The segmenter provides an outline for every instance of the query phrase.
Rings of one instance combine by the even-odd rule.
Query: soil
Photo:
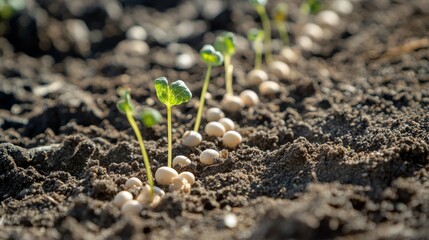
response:
[[[342,15],[340,26],[332,30],[332,39],[319,42],[311,51],[302,51],[298,63],[289,63],[294,77],[279,79],[270,75],[270,79],[280,83],[281,91],[273,96],[262,96],[260,105],[227,115],[236,122],[244,142],[235,149],[227,149],[227,156],[208,167],[198,162],[199,153],[208,147],[224,151],[221,140],[204,136],[202,144],[194,148],[182,146],[179,139],[194,123],[205,67],[198,59],[198,50],[223,30],[233,31],[244,37],[250,27],[260,26],[259,18],[246,1],[148,1],[120,0],[98,1],[36,0],[6,22],[10,28],[0,40],[0,239],[332,239],[429,239],[429,39],[429,7],[424,0],[396,0],[352,1],[355,10],[350,15]],[[188,103],[173,108],[173,154],[189,156],[193,163],[185,169],[194,173],[197,180],[190,193],[168,193],[156,209],[145,209],[137,216],[123,216],[111,201],[130,176],[146,180],[142,157],[133,133],[125,118],[116,108],[117,88],[128,85],[137,104],[158,108],[165,117],[165,108],[156,98],[152,80],[165,75],[170,81],[183,78],[195,97]],[[166,165],[167,151],[166,119],[150,129],[141,126],[153,169]],[[253,54],[243,37],[238,37],[239,48],[234,58],[234,90],[237,94],[246,89],[258,90],[246,84],[245,74],[253,68]],[[130,52],[115,46],[126,39],[126,29],[139,24],[146,28],[148,49]],[[214,68],[207,107],[217,107],[224,93],[223,67]],[[300,30],[298,1],[290,1],[290,38],[294,47]],[[192,67],[184,70],[174,62],[175,56],[184,52],[195,58]],[[237,226],[229,229],[224,223],[224,217],[231,213],[238,218]],[[278,1],[270,1],[268,8],[272,9]]]

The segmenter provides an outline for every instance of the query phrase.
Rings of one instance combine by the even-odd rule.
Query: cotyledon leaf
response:
[[[186,85],[182,80],[178,80],[174,82],[169,85],[168,81],[165,77],[161,77],[154,80],[156,93],[159,100],[164,104],[170,107],[172,106],[179,105],[188,101],[192,98],[192,94]]]

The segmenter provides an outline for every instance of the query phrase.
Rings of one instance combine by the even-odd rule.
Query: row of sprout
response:
[[[129,89],[123,89],[119,91],[121,99],[117,104],[117,108],[124,113],[134,132],[139,144],[143,158],[147,177],[147,184],[143,184],[139,179],[134,177],[127,180],[124,191],[119,192],[112,202],[121,209],[123,213],[137,213],[145,207],[155,207],[165,194],[164,190],[154,185],[168,186],[168,191],[180,191],[187,194],[196,180],[192,172],[184,171],[179,174],[173,167],[184,167],[192,163],[187,156],[180,155],[173,158],[172,119],[172,107],[188,102],[193,95],[183,80],[178,80],[171,83],[164,77],[160,77],[154,80],[154,85],[157,97],[166,107],[167,117],[167,134],[168,150],[167,165],[157,169],[154,179],[151,169],[150,161],[135,117],[139,116],[145,126],[150,127],[158,123],[162,119],[161,115],[157,110],[148,108],[142,112],[136,113]],[[186,132],[181,140],[182,144],[189,147],[197,147],[202,141],[202,136],[199,132],[205,104],[206,95],[210,82],[212,68],[223,66],[224,68],[226,93],[220,105],[228,113],[240,111],[244,107],[255,107],[259,102],[259,95],[251,90],[244,90],[238,96],[234,95],[233,86],[233,70],[232,59],[236,51],[236,36],[229,31],[216,37],[213,45],[206,45],[199,51],[201,59],[207,66],[196,117],[193,129]],[[271,51],[271,25],[266,8],[267,0],[248,0],[261,19],[262,30],[254,28],[248,31],[247,38],[252,44],[255,54],[254,69],[247,74],[247,83],[251,86],[258,86],[259,94],[264,95],[272,95],[280,91],[279,83],[270,80],[267,72],[263,70],[262,57],[265,56],[266,65],[270,73],[280,79],[286,79],[290,74],[291,70],[285,62],[276,60]],[[204,126],[204,131],[207,136],[221,138],[223,146],[234,150],[242,141],[242,137],[239,132],[235,131],[235,123],[230,119],[225,117],[225,113],[219,108],[210,108],[205,113],[205,117],[208,123]],[[289,37],[286,23],[288,9],[286,3],[281,3],[273,9],[273,22],[285,47],[280,54],[290,62],[295,62],[299,55],[289,47]],[[308,14],[316,14],[320,9],[321,0],[305,0],[300,8],[305,18]],[[199,159],[202,165],[212,165],[221,154],[213,149],[206,149],[200,153]],[[326,10],[317,16],[330,26],[338,25],[339,17],[334,11]],[[342,13],[349,13],[352,6],[348,0],[335,0],[333,7],[343,9]],[[313,23],[307,23],[303,28],[314,40],[320,27]],[[135,199],[129,190],[133,188],[140,188],[140,193]],[[297,42],[303,37],[309,37],[305,35],[297,38]]]

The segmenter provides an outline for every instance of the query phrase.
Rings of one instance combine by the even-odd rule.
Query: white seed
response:
[[[313,41],[307,36],[301,36],[299,37],[298,37],[297,41],[297,45],[301,47],[303,49],[307,51],[311,51],[313,47]]]
[[[288,47],[284,47],[280,52],[280,58],[288,63],[293,63],[293,64],[298,62],[299,58],[298,54],[295,51]]]
[[[146,40],[147,36],[147,33],[143,27],[139,26],[134,26],[130,28],[129,28],[126,33],[126,37],[129,39],[136,40]]]
[[[135,200],[131,200],[129,201],[128,201],[122,205],[121,210],[122,214],[126,215],[130,215],[141,214],[139,213],[143,210],[143,206],[139,201]]]
[[[226,95],[221,102],[221,105],[223,109],[229,112],[237,112],[241,111],[244,106],[244,104],[240,97],[236,96]]]
[[[186,171],[181,173],[178,175],[186,179],[189,184],[192,185],[195,183],[195,177],[193,173]]]
[[[170,185],[173,178],[178,176],[178,174],[176,170],[172,168],[164,166],[159,168],[158,168],[155,174],[155,178],[157,183],[161,185]]]
[[[150,187],[149,185],[145,185],[142,189],[136,200],[143,204],[145,206],[151,206],[155,200],[155,197],[159,197],[160,200],[165,194],[165,193],[163,190],[156,186],[154,186],[154,194],[151,194]]]
[[[235,215],[236,214],[230,213],[226,215],[225,214],[223,221],[224,219],[224,225],[229,228],[234,228],[236,227],[238,223],[237,216]]]
[[[120,192],[116,194],[112,202],[113,202],[114,205],[118,207],[121,207],[124,203],[133,199],[133,195],[130,192],[126,191],[120,191]]]
[[[238,132],[234,131],[229,131],[225,133],[223,137],[223,145],[230,148],[234,148],[239,145],[242,141],[242,137]]]
[[[259,69],[255,69],[251,71],[250,71],[247,76],[247,80],[248,84],[254,86],[258,85],[263,82],[268,80],[268,74],[264,71]]]
[[[335,11],[341,14],[347,15],[353,12],[353,4],[348,0],[336,0],[331,3],[331,8]]]
[[[250,90],[246,90],[240,93],[240,97],[246,106],[254,106],[258,104],[259,102],[259,98],[257,94],[254,91]]]
[[[183,177],[182,176],[178,176],[178,177],[173,178],[171,184],[169,186],[169,191],[178,191],[183,190],[186,185],[187,184],[188,184],[187,180]]]
[[[125,184],[125,188],[128,189],[136,187],[141,187],[143,185],[140,179],[136,178],[137,177],[132,177],[127,180]]]
[[[219,157],[219,152],[215,150],[211,149],[205,149],[200,155],[200,162],[204,164],[209,165],[213,164],[215,159]]]
[[[330,10],[326,10],[317,14],[316,19],[317,22],[322,25],[326,25],[334,27],[340,24],[340,18],[336,12]]]
[[[208,122],[218,121],[219,119],[224,117],[225,116],[223,112],[220,108],[211,108],[206,111],[206,118]]]
[[[319,25],[312,23],[308,23],[304,25],[302,29],[302,34],[310,37],[314,39],[315,40],[319,40],[323,39],[324,35],[324,31],[323,30]]]
[[[178,165],[183,167],[184,166],[190,165],[191,164],[191,160],[185,156],[183,155],[180,155],[176,156],[173,160],[173,166],[177,166]]]
[[[184,135],[182,140],[182,144],[186,146],[192,147],[196,146],[200,144],[202,140],[202,136],[197,132],[193,131],[186,131]]]
[[[227,118],[220,118],[218,122],[222,124],[224,127],[226,132],[229,131],[234,130],[235,128],[235,124],[231,119]]]
[[[260,85],[259,86],[259,91],[261,95],[271,95],[276,93],[279,92],[280,88],[279,84],[275,82],[271,81],[266,81],[268,82],[265,82]]]
[[[285,63],[280,61],[273,61],[269,66],[269,68],[270,72],[280,79],[284,79],[290,76],[290,70],[289,66]]]
[[[209,122],[205,127],[205,133],[210,136],[221,137],[225,132],[225,128],[221,123],[217,122]]]

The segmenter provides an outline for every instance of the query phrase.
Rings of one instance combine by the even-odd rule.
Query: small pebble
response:
[[[235,128],[235,124],[231,119],[227,118],[222,118],[217,121],[222,124],[224,127],[226,132],[229,131],[234,130]]]
[[[225,128],[221,123],[217,122],[209,122],[205,127],[205,133],[209,136],[222,137],[225,132]]]
[[[189,147],[193,147],[198,145],[200,144],[202,140],[202,136],[198,132],[192,131],[186,131],[184,135],[182,140],[182,144]]]
[[[195,177],[193,173],[186,171],[181,173],[178,175],[186,179],[189,184],[192,185],[195,183]]]
[[[247,80],[248,84],[252,86],[256,86],[262,83],[263,82],[268,81],[268,74],[264,71],[259,69],[255,69],[251,71],[250,71],[247,76]]]
[[[259,91],[261,95],[272,95],[280,91],[280,87],[279,84],[273,81],[269,81],[262,83],[259,87]]]
[[[238,146],[242,141],[242,137],[238,132],[234,131],[229,131],[224,134],[222,140],[223,138],[223,145],[230,148],[234,148]]]
[[[273,61],[269,66],[269,68],[270,72],[280,79],[285,79],[289,77],[290,75],[290,70],[289,66],[285,63],[280,61]]]
[[[178,176],[178,174],[176,170],[172,168],[164,166],[159,168],[158,168],[155,174],[155,178],[157,183],[161,185],[170,185],[173,178]]]
[[[128,189],[136,187],[141,187],[143,185],[140,179],[136,178],[137,177],[132,177],[127,180],[125,184],[125,188]]]
[[[143,41],[137,40],[123,40],[115,47],[115,51],[119,53],[121,53],[132,56],[141,56],[147,54],[149,51],[149,47],[147,43]]]
[[[225,116],[223,111],[219,108],[211,108],[206,111],[206,120],[209,122],[217,121]]]
[[[221,104],[222,108],[229,112],[238,112],[242,110],[244,106],[244,104],[241,98],[237,96],[226,95],[221,102]]]
[[[121,208],[121,213],[125,215],[138,215],[143,210],[143,206],[139,201],[135,200],[131,200],[124,203]]]
[[[187,157],[183,155],[180,155],[176,156],[173,160],[173,166],[178,166],[176,165],[183,166],[181,167],[187,166],[191,164],[191,160]]]
[[[206,165],[210,165],[213,164],[215,159],[219,157],[219,152],[215,150],[211,149],[205,149],[200,155],[200,162]]]
[[[250,106],[249,107],[257,105],[259,102],[259,98],[257,94],[254,91],[250,90],[246,90],[240,93],[240,97],[246,106]]]
[[[133,199],[133,195],[130,192],[126,191],[120,191],[120,192],[116,194],[113,200],[113,204],[118,207],[120,208],[124,203]]]
[[[194,66],[195,62],[195,60],[193,56],[187,53],[182,53],[176,57],[175,63],[176,67],[183,70],[184,69],[188,69]]]

